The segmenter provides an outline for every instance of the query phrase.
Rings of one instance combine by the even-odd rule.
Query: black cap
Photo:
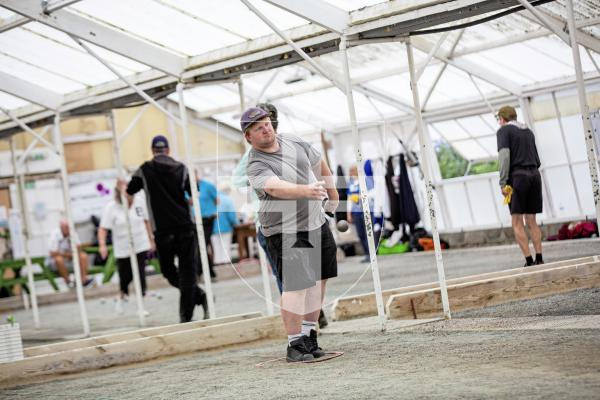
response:
[[[159,149],[162,148],[169,148],[169,144],[167,139],[165,136],[161,135],[156,135],[152,140],[151,148],[155,148]]]

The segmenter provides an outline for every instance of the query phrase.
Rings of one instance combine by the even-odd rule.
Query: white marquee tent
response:
[[[419,154],[425,175],[421,205],[442,215],[437,224],[448,230],[503,225],[508,220],[495,192],[497,175],[489,174],[442,181],[431,141],[445,140],[470,163],[496,158],[494,110],[504,104],[516,104],[523,119],[535,129],[541,155],[546,199],[544,220],[598,215],[597,163],[592,148],[589,118],[581,118],[581,108],[587,117],[586,91],[593,97],[600,93],[600,7],[595,0],[403,0],[301,0],[114,0],[0,0],[0,138],[77,116],[106,113],[115,108],[150,102],[160,107],[168,102],[179,103],[180,113],[173,118],[185,120],[189,111],[209,122],[238,130],[239,109],[260,101],[271,101],[280,109],[282,127],[307,138],[318,137],[323,131],[332,136],[334,160],[361,160],[360,147],[369,155],[383,156],[396,150],[398,136]],[[545,104],[551,117],[536,118],[536,104]],[[443,266],[438,244],[436,254],[440,282],[444,286]],[[379,288],[375,255],[371,262],[376,292]],[[60,131],[54,128],[56,151],[61,155]],[[437,233],[435,212],[429,226]],[[383,306],[379,295],[378,304],[383,326]],[[46,138],[37,139],[53,147]]]

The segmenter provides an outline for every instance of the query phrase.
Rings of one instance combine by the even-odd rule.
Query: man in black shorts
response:
[[[262,232],[266,238],[268,250],[274,261],[278,276],[282,277],[281,316],[288,334],[287,360],[291,362],[309,361],[324,355],[317,342],[316,324],[323,301],[327,279],[337,276],[336,245],[323,212],[333,212],[337,207],[339,198],[331,172],[318,149],[294,135],[277,135],[273,128],[267,111],[259,108],[250,108],[243,113],[240,123],[246,140],[252,147],[249,154],[247,173],[250,184],[260,200],[259,217]]]
[[[538,170],[540,163],[533,132],[524,124],[517,122],[516,110],[510,106],[504,106],[498,111],[497,118],[501,127],[497,133],[497,137],[501,191],[504,196],[511,196],[509,207],[512,218],[512,225],[516,240],[520,247],[526,260],[525,266],[543,263],[541,237],[541,231],[536,221],[536,214],[542,212],[543,205],[541,176]],[[536,253],[535,260],[531,256],[527,234],[525,230],[524,221],[529,229],[532,242]]]

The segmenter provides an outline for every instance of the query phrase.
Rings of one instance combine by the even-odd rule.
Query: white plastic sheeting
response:
[[[480,91],[489,98],[508,94],[505,88],[486,80],[486,71],[507,81],[525,87],[574,75],[570,49],[556,37],[545,34],[546,30],[519,13],[465,29],[455,49],[457,61],[470,63],[475,69],[464,70],[452,65],[447,67],[432,93],[425,110],[440,109],[467,100],[481,99]],[[131,0],[124,2],[108,2],[101,0],[83,0],[68,6],[66,10],[163,48],[186,58],[193,57],[272,34],[271,30],[238,0]],[[23,26],[0,33],[0,71],[63,95],[92,88],[97,85],[115,80],[111,72],[86,53],[64,33],[36,22],[29,22]],[[295,125],[294,132],[314,133],[322,129],[338,129],[349,123],[343,96],[324,78],[309,71],[304,62],[276,70],[244,75],[247,105],[259,100],[274,102]],[[361,122],[407,115],[411,103],[405,49],[401,43],[379,43],[350,48],[349,53],[352,79],[379,95],[367,99],[362,92],[356,91],[358,117]],[[205,117],[210,117],[234,127],[239,96],[234,84],[219,84],[189,90],[188,105]],[[483,136],[480,121],[472,119],[461,123],[470,135],[454,140],[445,136],[460,135],[460,130],[439,132],[468,160],[490,159],[496,155],[491,140]],[[309,24],[307,20],[261,0],[253,0],[252,4],[284,30]],[[133,60],[92,45],[93,49],[125,76],[134,76],[151,68]],[[431,90],[442,64],[434,58],[419,80],[419,90],[424,94]],[[348,12],[379,3],[375,0],[359,1],[328,0],[330,4]],[[317,58],[320,64],[334,73],[340,70],[339,54],[331,53]],[[580,20],[599,18],[597,7],[581,1],[577,9]],[[0,91],[0,106],[16,111],[27,104]],[[458,37],[458,30],[450,33],[442,45],[440,53],[446,55]],[[559,17],[565,14],[561,4],[548,3],[541,7]],[[593,73],[596,69],[586,53],[582,51],[584,71]],[[16,14],[0,7],[0,17],[4,22],[16,18]],[[439,40],[442,33],[420,37],[432,46]],[[427,55],[416,46],[415,57],[418,65]],[[597,34],[595,26],[584,26],[583,31]],[[468,74],[480,69],[484,74]],[[596,60],[600,65],[600,56],[596,55]]]

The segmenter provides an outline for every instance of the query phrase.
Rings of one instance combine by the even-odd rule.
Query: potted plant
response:
[[[7,324],[0,325],[0,362],[7,362],[19,360],[24,358],[22,342],[19,325],[15,320],[14,316],[10,315],[6,318]]]

